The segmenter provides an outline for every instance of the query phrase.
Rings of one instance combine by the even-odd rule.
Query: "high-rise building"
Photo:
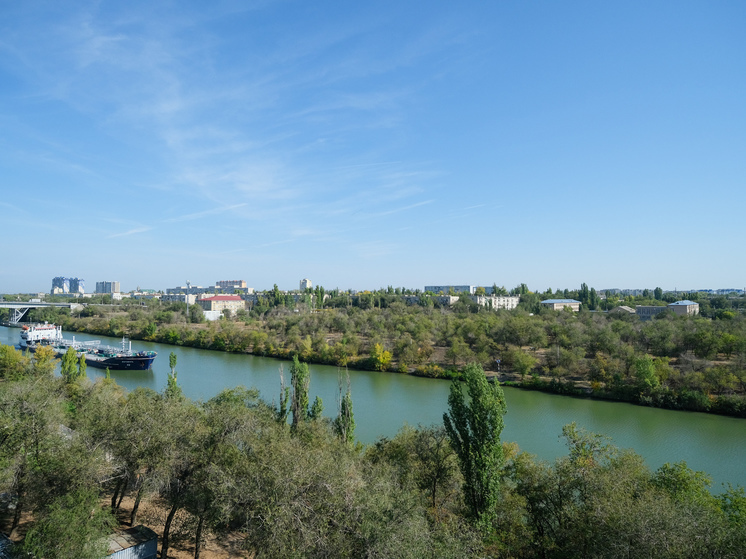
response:
[[[72,293],[81,294],[85,293],[85,280],[80,278],[55,277],[52,281],[52,285],[51,294],[63,294]]]
[[[301,280],[299,286],[301,291],[312,288],[312,283],[310,279],[305,279],[305,278]]]
[[[70,293],[85,294],[85,280],[78,278],[69,278],[70,286]]]
[[[116,281],[102,281],[100,282],[96,282],[96,294],[111,294],[120,292],[120,282]]]
[[[55,277],[52,281],[52,288],[51,293],[69,293],[69,289],[70,287],[69,283],[69,279],[65,277]]]

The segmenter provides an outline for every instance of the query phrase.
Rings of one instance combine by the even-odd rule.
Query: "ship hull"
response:
[[[144,355],[103,357],[90,353],[84,353],[87,365],[95,368],[115,370],[149,370],[156,356],[154,355]],[[69,346],[52,346],[55,352],[55,357],[60,358],[65,354]],[[47,344],[29,344],[21,348],[33,352],[41,345],[49,345]]]
[[[119,357],[107,358],[100,361],[86,356],[86,364],[96,368],[115,370],[149,370],[152,366],[155,357]]]

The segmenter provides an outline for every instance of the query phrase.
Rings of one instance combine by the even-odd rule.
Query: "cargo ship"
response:
[[[120,348],[100,344],[99,340],[84,342],[76,341],[74,337],[70,340],[65,339],[62,334],[62,328],[53,324],[42,324],[24,325],[21,332],[19,348],[33,352],[40,346],[48,346],[53,348],[56,357],[62,357],[71,347],[79,356],[84,355],[86,360],[86,364],[97,368],[115,370],[147,370],[151,368],[157,353],[153,351],[147,351],[133,352],[130,341],[123,337]]]

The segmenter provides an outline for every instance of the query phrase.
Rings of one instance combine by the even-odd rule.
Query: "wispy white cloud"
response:
[[[216,208],[184,215],[164,220],[164,223],[170,223],[194,220],[209,216],[220,214],[226,212],[247,206],[247,203],[240,203],[229,206]]]
[[[153,228],[145,226],[143,227],[137,227],[121,233],[112,234],[106,237],[110,239],[113,238],[117,238],[124,237],[146,232]]]
[[[419,207],[431,204],[435,200],[428,200],[416,203],[406,206],[392,209],[372,214],[373,217],[379,217],[389,215],[406,211]]]

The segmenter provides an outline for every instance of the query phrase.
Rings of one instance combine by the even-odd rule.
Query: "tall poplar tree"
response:
[[[338,416],[334,422],[334,428],[341,441],[351,446],[354,441],[355,422],[353,413],[349,374],[347,371],[347,388],[346,393],[342,395],[343,387],[341,373],[339,379],[339,391],[340,397],[339,401]]]
[[[482,367],[476,364],[470,364],[465,369],[463,374],[466,387],[466,399],[460,382],[454,381],[451,385],[448,401],[450,411],[443,415],[445,428],[453,448],[456,453],[464,480],[464,497],[472,516],[482,529],[487,529],[494,513],[499,490],[500,477],[504,459],[500,437],[504,424],[503,417],[506,412],[504,395],[499,383],[490,384],[487,380]]]
[[[74,382],[78,377],[79,372],[77,366],[77,352],[71,347],[69,347],[61,359],[61,375],[67,384]]]
[[[307,419],[309,411],[309,398],[308,394],[310,381],[310,374],[307,363],[300,363],[296,355],[290,369],[291,376],[292,396],[291,404],[292,420],[292,427],[295,428],[300,423]]]

